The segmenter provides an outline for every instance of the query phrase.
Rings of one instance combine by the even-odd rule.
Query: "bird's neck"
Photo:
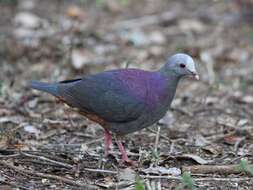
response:
[[[165,81],[167,95],[164,101],[164,107],[167,108],[170,106],[171,102],[173,99],[175,95],[177,86],[180,79],[180,77],[174,72],[165,68],[161,68],[159,71],[164,78],[165,78],[166,82]]]
[[[180,79],[179,75],[172,70],[170,70],[164,67],[163,67],[157,72],[160,72],[163,77],[165,77],[165,78],[167,82],[168,87],[171,87],[176,88],[178,83]]]

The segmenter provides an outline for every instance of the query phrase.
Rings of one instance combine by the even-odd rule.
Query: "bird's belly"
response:
[[[125,123],[111,123],[108,125],[108,129],[115,133],[119,135],[123,135],[137,131],[150,126],[157,122],[166,114],[168,107],[166,108],[158,110],[160,111],[153,112],[147,111],[142,114],[139,118],[133,121]]]
[[[149,123],[149,126],[152,125],[157,122],[162,118],[163,118],[166,113],[168,109],[165,109],[161,110],[159,112],[151,113],[147,118],[147,123]]]
[[[95,114],[89,113],[91,112],[87,112],[81,111],[79,109],[79,113],[84,116],[90,120],[99,124],[103,127],[107,126],[106,125],[106,121],[101,118]]]

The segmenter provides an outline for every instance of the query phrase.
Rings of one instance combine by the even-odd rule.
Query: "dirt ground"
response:
[[[0,179],[0,189],[126,189],[149,190],[172,189],[241,189],[253,189],[252,167],[253,157],[253,5],[252,0],[180,0],[176,1],[166,0],[75,0],[71,1],[57,0],[0,0]],[[120,154],[115,143],[108,158],[103,158],[103,131],[100,126],[88,120],[49,95],[29,89],[27,85],[30,80],[55,81],[76,78],[83,75],[118,68],[130,67],[151,70],[158,69],[165,61],[167,56],[178,52],[185,52],[194,57],[200,77],[200,81],[188,80],[181,81],[170,111],[157,125],[126,136],[123,141],[131,158],[139,163],[138,167],[127,167],[120,163]],[[191,172],[191,177],[187,176],[187,171]],[[194,180],[194,185],[189,185]]]

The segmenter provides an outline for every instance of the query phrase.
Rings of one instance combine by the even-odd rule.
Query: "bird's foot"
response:
[[[104,142],[105,148],[104,146],[105,157],[108,157],[111,144],[112,144],[112,138],[110,132],[106,129],[105,128],[104,134],[105,144]]]
[[[122,158],[121,161],[122,161],[121,163],[131,166],[138,166],[138,163],[129,159],[125,149],[120,140],[118,140],[116,141],[119,149],[121,153]]]
[[[120,164],[124,165],[129,166],[137,167],[138,166],[138,162],[134,161],[130,159],[129,158],[125,159],[122,158]]]

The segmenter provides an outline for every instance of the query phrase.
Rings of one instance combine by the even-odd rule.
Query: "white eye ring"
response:
[[[181,68],[185,68],[187,66],[185,64],[181,63],[179,64]]]

